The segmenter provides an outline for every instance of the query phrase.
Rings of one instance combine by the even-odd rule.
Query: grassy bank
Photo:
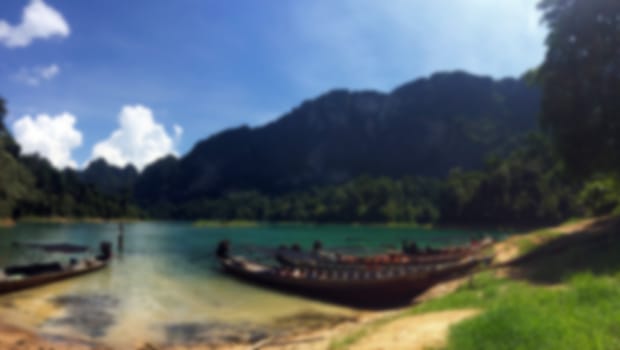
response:
[[[480,315],[452,326],[444,349],[620,349],[620,257],[617,253],[620,248],[620,220],[613,218],[590,222],[571,222],[559,227],[535,231],[513,237],[503,244],[515,249],[518,253],[508,262],[474,276],[470,283],[466,283],[455,292],[441,298],[432,300],[364,326],[332,342],[331,349],[346,349],[363,342],[364,338],[395,320],[435,311],[474,308],[484,310]]]
[[[575,275],[567,282],[564,288],[544,288],[523,284],[509,284],[502,290],[491,290],[492,298],[484,304],[486,312],[477,317],[454,326],[450,334],[447,349],[458,349],[462,350],[475,349],[479,350],[516,349],[616,349],[620,347],[620,275],[599,277],[587,273]]]

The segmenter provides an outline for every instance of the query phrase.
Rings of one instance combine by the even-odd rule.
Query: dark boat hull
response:
[[[439,270],[429,266],[426,270],[410,274],[403,274],[391,278],[375,279],[338,280],[334,279],[315,279],[284,277],[272,272],[257,272],[249,271],[236,264],[234,259],[221,259],[224,271],[237,278],[257,285],[317,299],[353,307],[369,309],[381,309],[409,305],[415,297],[436,283],[447,278],[466,272],[479,264],[480,259],[471,259],[467,261],[453,264]]]
[[[68,269],[61,271],[32,276],[19,280],[0,280],[0,294],[4,294],[19,291],[52,283],[79,276],[100,270],[108,266],[108,261],[97,261],[91,266],[78,269]]]

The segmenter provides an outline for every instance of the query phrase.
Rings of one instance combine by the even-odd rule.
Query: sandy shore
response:
[[[0,228],[3,227],[11,227],[15,225],[15,221],[11,219],[5,218],[0,218]]]
[[[0,349],[5,350],[83,350],[113,350],[101,344],[81,340],[49,335],[39,335],[11,325],[0,323]]]
[[[146,341],[137,341],[131,349],[116,349],[93,341],[39,334],[0,321],[0,350],[8,349],[33,350],[150,350],[230,350],[253,349],[276,350],[327,350],[334,339],[350,333],[376,320],[398,314],[401,310],[361,312],[350,316],[333,317],[320,314],[305,314],[294,315],[287,319],[280,320],[274,327],[280,330],[251,341],[243,333],[252,333],[247,330],[219,330],[225,333],[220,336],[209,334],[216,341],[192,341],[182,344],[169,345]],[[433,327],[424,329],[425,337],[418,336],[417,344],[437,344],[452,322],[457,322],[464,314],[459,311],[449,317],[440,314],[433,317]],[[424,317],[420,319],[416,317],[406,317],[394,325],[380,331],[373,339],[374,345],[384,341],[392,334],[401,334],[407,328],[426,322]],[[417,298],[414,302],[419,303],[449,294],[467,281],[466,277],[439,284]],[[230,344],[216,339],[236,338],[241,344]],[[446,322],[441,327],[441,319]],[[464,311],[468,316],[470,311]],[[398,335],[395,339],[400,339]]]

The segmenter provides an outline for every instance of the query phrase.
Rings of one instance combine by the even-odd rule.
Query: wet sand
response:
[[[0,322],[0,349],[53,350],[80,350],[85,349],[100,350],[191,350],[224,349],[228,350],[245,349],[296,350],[319,350],[328,348],[333,340],[356,330],[375,320],[398,314],[401,309],[385,311],[361,311],[347,315],[337,314],[329,314],[313,311],[302,312],[278,318],[268,325],[260,325],[249,323],[191,322],[162,325],[163,340],[145,339],[134,339],[128,349],[126,344],[120,347],[74,337],[43,334]],[[106,316],[98,311],[97,306],[109,307],[115,300],[104,300],[93,306],[91,300],[78,297],[63,297],[54,301],[61,306],[92,308],[92,315],[87,318],[74,319],[70,310],[57,318],[59,323],[66,323],[84,327],[96,339],[97,333],[106,327]],[[416,303],[438,298],[450,293],[466,282],[467,278],[460,278],[439,284],[416,299]],[[372,338],[375,345],[387,338],[401,339],[396,335],[403,333],[405,328],[421,324],[418,319],[405,318],[405,320],[381,330]],[[433,318],[434,332],[426,332],[434,344],[440,340],[449,325],[461,319],[465,315],[458,312],[443,324],[438,316]],[[428,344],[423,338],[419,338],[420,344]]]
[[[69,350],[113,350],[103,345],[88,341],[59,336],[42,334],[42,335],[0,322],[0,349],[5,350]]]
[[[328,318],[319,314],[297,315],[287,319],[282,319],[271,328],[262,328],[251,325],[237,324],[198,324],[192,323],[172,325],[166,329],[166,341],[162,342],[143,340],[136,340],[130,348],[137,350],[165,350],[250,349],[326,349],[332,337],[339,333],[379,315],[375,313],[364,318]],[[41,350],[130,350],[125,345],[121,348],[113,347],[94,341],[73,337],[48,334],[42,334],[4,323],[0,320],[0,349]]]

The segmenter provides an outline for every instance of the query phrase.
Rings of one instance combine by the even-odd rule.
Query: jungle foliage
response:
[[[141,214],[129,196],[109,195],[104,195],[93,186],[85,184],[80,180],[78,172],[68,169],[61,171],[57,170],[46,160],[37,156],[21,155],[19,147],[7,130],[3,122],[4,116],[6,111],[4,101],[0,99],[0,218],[10,218],[17,219],[24,216],[40,216],[45,217],[56,216],[82,218],[87,217],[135,217]]]

